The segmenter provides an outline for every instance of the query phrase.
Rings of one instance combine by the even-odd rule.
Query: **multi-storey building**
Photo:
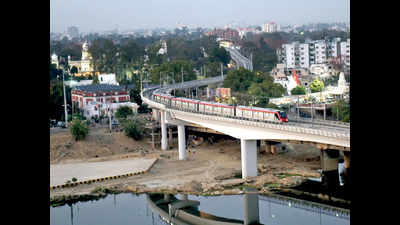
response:
[[[207,32],[206,31],[206,36],[216,36],[219,38],[230,40],[238,40],[240,39],[239,32],[235,29],[228,28],[226,29],[215,29],[211,31]]]
[[[341,42],[340,43],[340,55],[341,61],[344,65],[345,64],[347,70],[351,69],[350,68],[350,39],[347,39],[347,41]]]
[[[274,22],[268,22],[270,23],[266,23],[262,25],[262,32],[271,33],[279,31],[279,25]]]
[[[314,43],[315,49],[314,47],[315,59],[315,64],[323,64],[327,62],[327,51],[326,46],[327,46],[325,41],[315,41]]]
[[[297,42],[293,42],[292,44],[285,44],[282,46],[282,50],[278,53],[279,55],[280,61],[285,64],[286,68],[297,68],[299,67],[304,68],[308,68],[310,64],[309,61],[310,63],[309,55],[310,57],[309,49],[309,45],[307,44],[301,44]]]
[[[71,92],[73,104],[76,104],[78,108],[83,108],[88,105],[92,101],[103,103],[110,103],[129,102],[130,98],[129,92],[122,87],[117,85],[101,84],[93,85],[78,86],[73,88]]]
[[[340,42],[340,38],[336,38],[331,41],[319,40],[312,41],[308,40],[304,43],[295,42],[288,44],[283,44],[281,48],[277,50],[279,62],[285,64],[285,67],[290,69],[295,68],[308,68],[312,65],[317,64],[326,64],[334,60],[340,59],[349,69],[350,65],[350,38],[345,42]]]

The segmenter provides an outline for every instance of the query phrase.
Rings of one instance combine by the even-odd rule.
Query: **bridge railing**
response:
[[[277,129],[292,132],[309,134],[316,135],[338,139],[350,139],[350,132],[333,132],[329,131],[310,128],[301,127],[288,124],[283,124],[271,121],[265,121],[261,122],[246,120],[235,118],[230,118],[196,112],[197,113],[192,112],[179,110],[168,107],[163,104],[152,101],[152,93],[155,89],[158,92],[166,93],[174,89],[184,88],[188,88],[196,86],[200,86],[222,81],[224,77],[219,76],[200,80],[190,81],[178,84],[170,85],[164,88],[160,88],[159,86],[143,90],[142,95],[143,101],[147,104],[154,107],[168,110],[173,118],[176,119],[176,114],[183,113],[189,113],[190,116],[202,117],[203,119],[221,121],[225,121],[249,126],[262,127],[273,129]]]
[[[259,127],[287,131],[297,133],[309,134],[338,139],[342,139],[347,140],[350,138],[350,133],[333,132],[329,131],[302,127],[270,121],[257,122],[257,121],[244,120],[235,118],[230,118],[213,115],[201,113],[196,113],[188,111],[184,111],[175,109],[168,107],[166,107],[167,111],[171,114],[171,117],[175,119],[180,119],[177,115],[181,114],[182,115],[186,115],[195,117],[199,117],[203,120],[210,120],[227,122],[232,123],[236,123],[242,125],[254,127]]]
[[[350,127],[350,123],[343,122],[339,121],[330,120],[314,119],[309,118],[293,117],[295,118],[290,118],[290,121],[296,122],[311,123],[322,125],[334,125],[346,127]]]
[[[268,196],[269,197],[263,196],[259,196],[260,201],[272,202],[273,203],[286,206],[290,203],[291,207],[297,208],[308,211],[318,214],[324,214],[330,216],[338,217],[346,220],[350,219],[350,214],[349,210],[339,208],[330,206],[331,207],[324,207],[324,206],[317,203],[302,201],[295,199],[291,199],[283,198]]]

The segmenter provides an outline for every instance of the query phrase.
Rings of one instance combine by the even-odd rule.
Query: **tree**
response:
[[[78,73],[78,68],[76,66],[72,66],[70,72],[71,74],[75,74]]]
[[[254,80],[255,76],[254,72],[252,72],[246,69],[242,68],[238,69],[240,70],[232,70],[228,72],[227,76],[224,81],[224,87],[233,89],[232,90],[232,91],[239,92],[247,92],[251,84]]]
[[[321,92],[324,88],[324,82],[322,80],[316,79],[310,84],[310,89],[312,93],[317,92]]]
[[[57,69],[55,64],[50,64],[50,80],[58,79],[57,78],[57,76],[61,77],[62,75],[62,70],[58,69]]]
[[[130,97],[131,102],[135,102],[136,103],[140,106],[142,105],[142,100],[140,95],[140,91],[136,89],[132,89],[129,91]]]
[[[189,61],[180,60],[176,60],[176,61],[167,62],[160,65],[153,69],[150,73],[150,78],[153,83],[158,84],[160,83],[160,73],[161,75],[161,81],[164,82],[172,83],[174,79],[175,83],[179,83],[182,81],[182,77],[181,70],[183,67],[184,81],[187,81],[196,80],[196,74],[194,73],[192,63]]]
[[[306,92],[305,88],[301,86],[298,86],[294,88],[291,90],[291,95],[304,95]]]
[[[99,82],[98,75],[94,75],[93,78],[93,82],[91,83],[95,84],[99,84]]]
[[[73,137],[74,137],[75,141],[82,140],[87,136],[88,132],[88,128],[87,124],[83,122],[84,121],[78,119],[74,119],[71,124],[70,130]]]
[[[108,73],[114,72],[117,62],[116,57],[118,50],[116,46],[114,44],[112,40],[104,38],[99,38],[95,40],[94,40],[90,46],[89,47],[89,53],[91,53],[93,66],[95,71],[103,73],[103,72]]]
[[[115,114],[115,116],[119,119],[124,119],[134,114],[132,109],[130,107],[126,106],[122,106],[118,108]]]
[[[138,117],[134,117],[134,118],[127,119],[123,119],[121,122],[121,126],[123,127],[124,132],[127,136],[132,138],[136,140],[140,140],[142,138],[144,129],[144,125],[143,122],[138,119]]]
[[[213,62],[221,62],[225,65],[226,65],[230,62],[231,58],[229,52],[226,51],[225,48],[221,47],[216,47],[214,48],[213,48],[210,55],[209,56],[210,61]]]
[[[345,122],[350,122],[350,107],[349,103],[348,103],[343,100],[338,100],[332,107],[332,115],[340,120],[340,121]]]

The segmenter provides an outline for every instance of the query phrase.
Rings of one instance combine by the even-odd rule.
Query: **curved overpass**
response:
[[[242,159],[242,173],[244,177],[257,175],[257,149],[256,140],[283,141],[295,141],[315,143],[322,146],[321,149],[337,149],[345,151],[350,151],[350,126],[345,125],[339,126],[328,123],[321,123],[315,124],[304,121],[298,121],[286,123],[266,122],[251,121],[214,115],[209,115],[193,112],[179,110],[154,101],[153,102],[152,93],[169,93],[175,89],[184,89],[203,86],[224,81],[225,75],[201,80],[196,80],[162,87],[158,86],[143,90],[141,94],[143,102],[147,104],[153,109],[160,110],[161,118],[161,130],[162,136],[161,145],[163,150],[167,150],[167,139],[166,122],[178,125],[179,153],[179,159],[186,159],[186,150],[184,130],[184,126],[190,123],[195,124],[221,132],[236,138],[241,139]],[[249,173],[248,169],[249,165],[253,166]]]

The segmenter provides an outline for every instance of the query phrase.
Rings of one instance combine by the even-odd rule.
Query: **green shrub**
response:
[[[87,136],[88,132],[88,127],[86,123],[78,119],[74,119],[72,122],[70,129],[71,133],[75,140],[75,141],[82,140]]]
[[[124,131],[125,135],[132,138],[136,140],[140,140],[142,138],[144,129],[144,124],[136,117],[132,119],[125,119],[121,121],[121,125]]]
[[[132,109],[130,107],[126,106],[123,106],[118,108],[115,114],[115,116],[119,119],[127,118],[129,116],[134,114]]]

